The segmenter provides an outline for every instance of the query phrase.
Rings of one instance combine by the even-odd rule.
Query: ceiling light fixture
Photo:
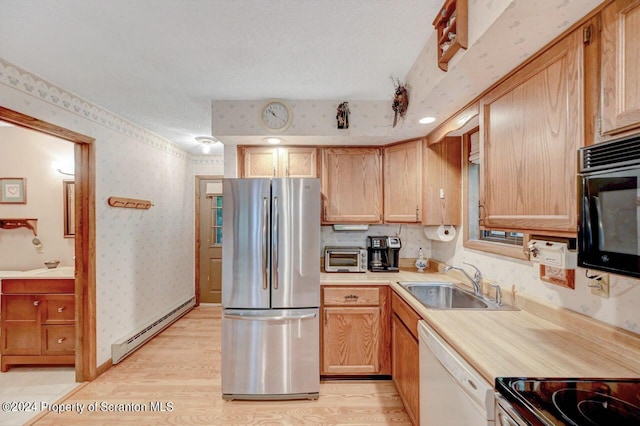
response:
[[[427,116],[420,119],[419,122],[421,124],[429,124],[435,122],[436,118],[431,116]]]
[[[267,137],[269,138],[264,138],[263,141],[269,144],[279,144],[284,141],[283,140],[279,138],[275,137]]]
[[[221,142],[215,138],[211,136],[198,136],[194,138],[196,139],[195,140],[202,145],[202,153],[204,154],[208,154],[211,152],[212,146],[213,145]]]

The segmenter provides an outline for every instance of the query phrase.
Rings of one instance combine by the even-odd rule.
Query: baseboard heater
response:
[[[112,360],[113,364],[117,364],[130,354],[156,335],[181,317],[189,311],[195,306],[195,295],[158,319],[151,322],[137,330],[130,336],[122,338],[112,344]]]

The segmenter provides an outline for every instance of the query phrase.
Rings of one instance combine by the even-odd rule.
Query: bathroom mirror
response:
[[[75,238],[75,211],[74,207],[75,193],[75,185],[73,180],[63,180],[63,189],[64,199],[63,203],[64,207],[64,238]]]

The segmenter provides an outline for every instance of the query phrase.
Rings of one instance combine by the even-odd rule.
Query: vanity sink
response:
[[[398,282],[421,303],[428,308],[432,309],[475,310],[515,310],[515,307],[508,305],[503,305],[476,295],[474,293],[449,282],[406,282]]]

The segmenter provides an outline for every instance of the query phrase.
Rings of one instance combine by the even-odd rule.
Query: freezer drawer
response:
[[[238,310],[224,309],[222,320],[222,391],[224,399],[318,399],[319,389],[319,308],[308,309],[266,310]]]

